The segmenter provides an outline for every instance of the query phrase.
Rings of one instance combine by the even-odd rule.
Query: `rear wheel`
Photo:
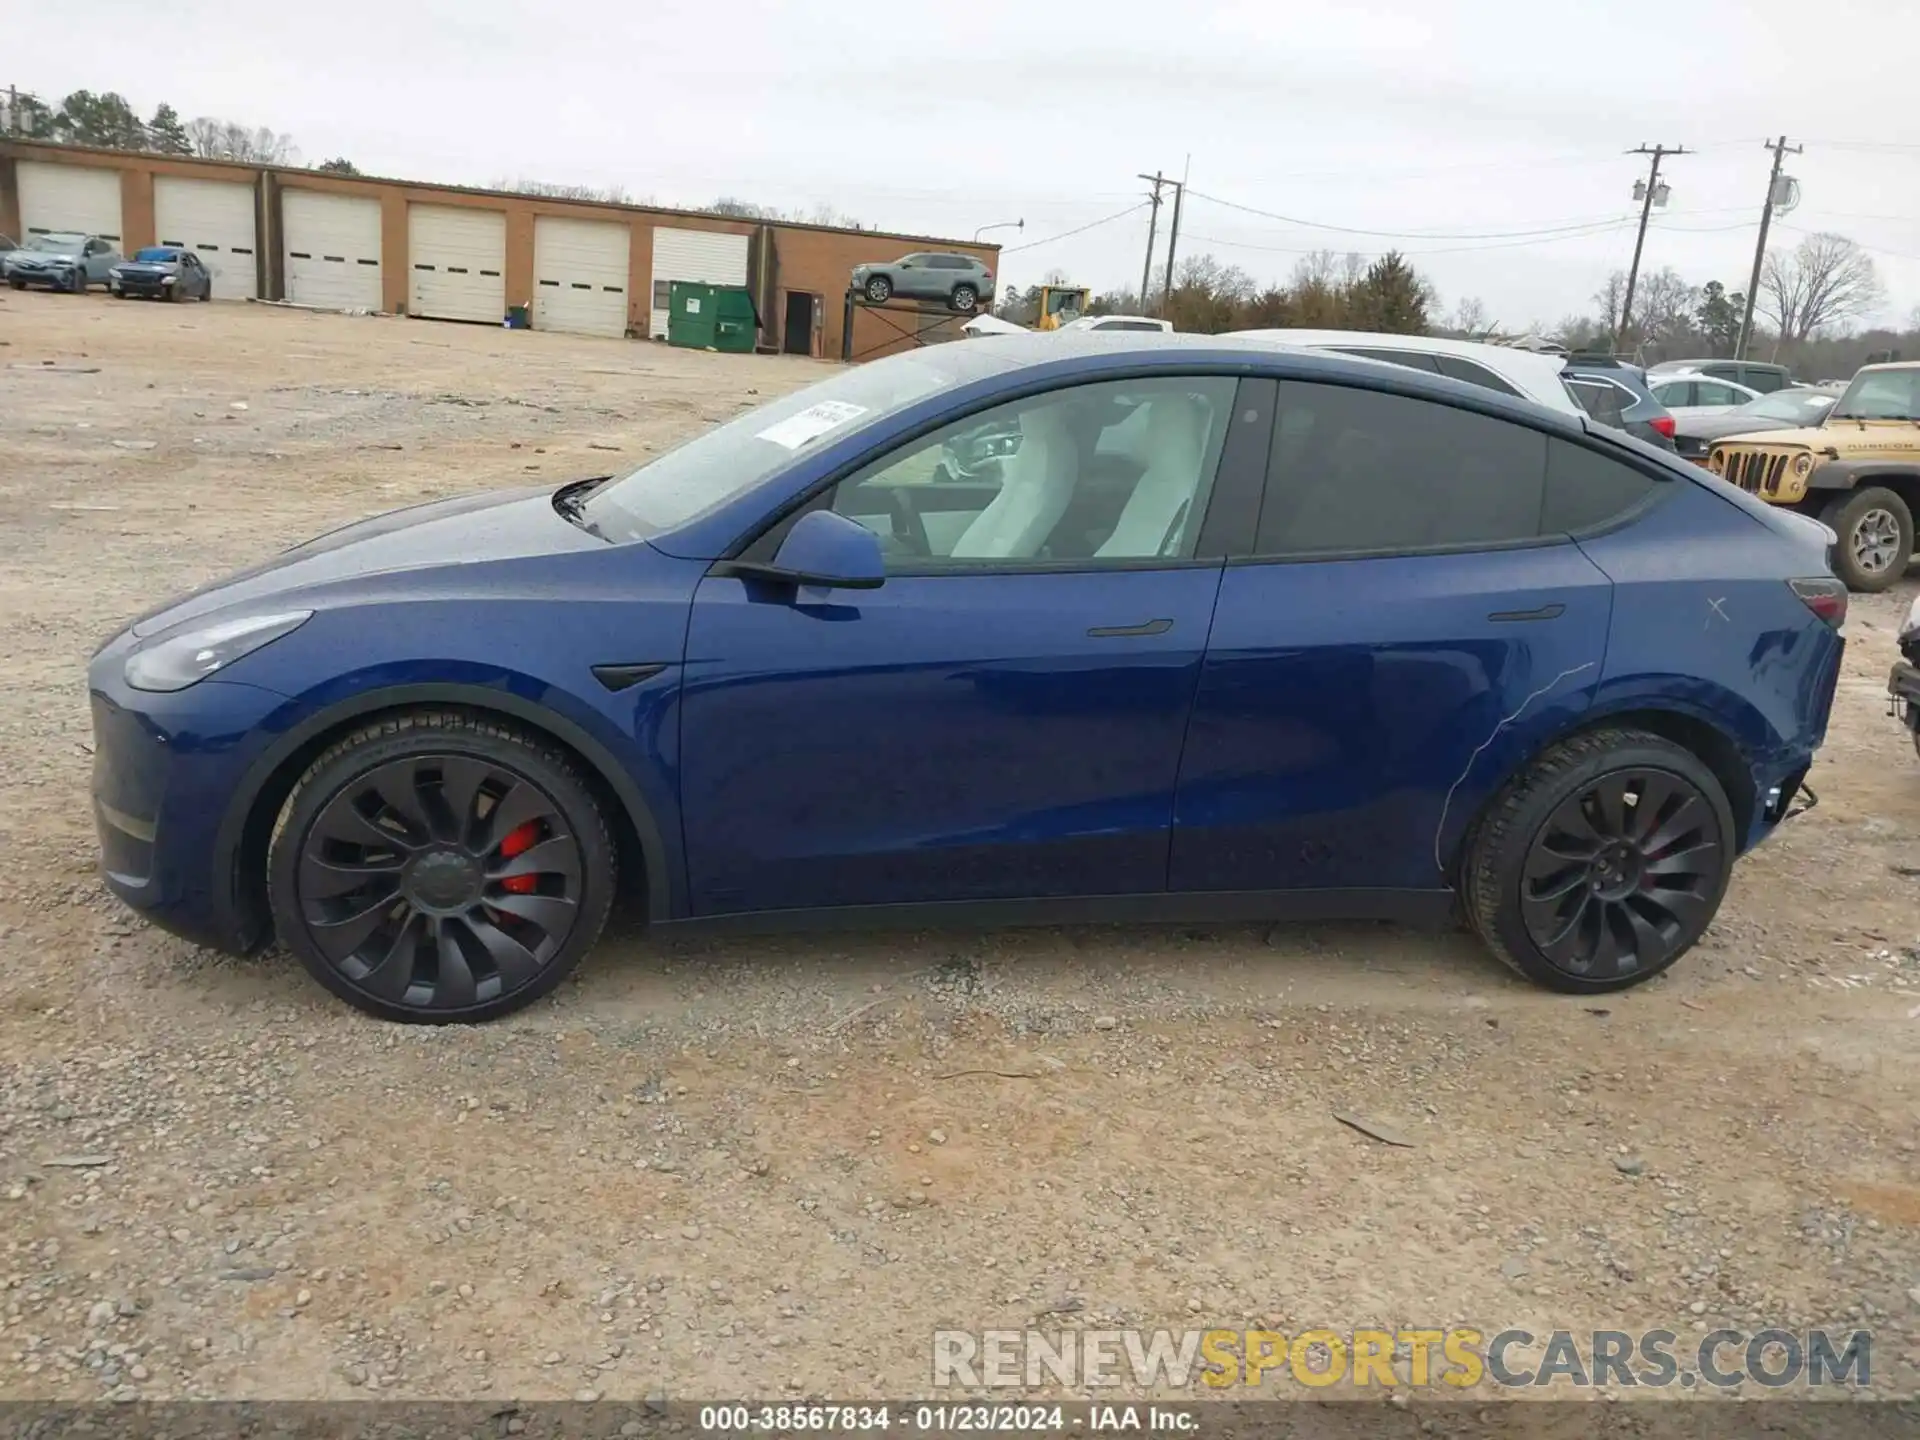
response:
[[[961,313],[970,313],[976,308],[978,301],[978,292],[972,285],[964,284],[955,287],[951,296],[951,308]]]
[[[1875,594],[1892,586],[1905,572],[1915,545],[1914,520],[1911,510],[1898,493],[1880,486],[1867,486],[1830,499],[1819,516],[1838,536],[1833,562],[1834,573],[1853,591]]]
[[[419,1023],[481,1022],[517,1010],[551,991],[585,957],[606,921],[615,881],[614,847],[604,817],[576,766],[537,737],[489,719],[456,713],[422,712],[398,716],[356,731],[322,753],[298,783],[269,854],[269,892],[277,932],[319,982],[354,1006],[385,1019]]]
[[[1711,770],[1689,751],[1655,734],[1612,728],[1577,736],[1545,751],[1494,800],[1469,841],[1462,887],[1469,920],[1495,955],[1528,979],[1548,988],[1571,993],[1597,993],[1635,986],[1664,971],[1695,943],[1713,919],[1728,884],[1735,849],[1735,826],[1725,793]]]

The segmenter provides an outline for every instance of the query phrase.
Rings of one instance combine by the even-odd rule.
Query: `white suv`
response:
[[[1288,329],[1257,329],[1234,332],[1236,337],[1314,351],[1335,352],[1447,376],[1502,393],[1534,401],[1566,415],[1585,416],[1587,412],[1569,392],[1561,376],[1565,357],[1509,347],[1417,335],[1330,330]]]

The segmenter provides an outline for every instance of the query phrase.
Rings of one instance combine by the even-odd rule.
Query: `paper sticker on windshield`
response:
[[[758,437],[790,449],[796,449],[848,423],[867,412],[867,407],[838,401],[822,401],[757,433]]]

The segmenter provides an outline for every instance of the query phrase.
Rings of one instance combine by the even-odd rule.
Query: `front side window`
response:
[[[1538,538],[1543,503],[1546,436],[1527,427],[1434,402],[1333,385],[1286,383],[1281,389],[1256,546],[1263,557],[1302,557],[1496,545]]]
[[[1232,410],[1237,381],[1217,375],[1104,382],[1055,391],[986,410],[907,444],[833,487],[831,508],[873,530],[880,537],[890,573],[1015,568],[1188,558],[1193,554]]]

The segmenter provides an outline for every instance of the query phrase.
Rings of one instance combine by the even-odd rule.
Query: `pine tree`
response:
[[[1425,333],[1428,327],[1428,292],[1419,276],[1399,252],[1388,252],[1370,265],[1349,292],[1355,328],[1384,332],[1416,334]]]
[[[193,148],[180,117],[170,104],[160,103],[146,127],[148,143],[152,150],[161,154],[180,155],[192,155]]]
[[[147,139],[145,127],[124,97],[114,92],[95,93],[81,89],[66,96],[55,122],[60,134],[68,143],[114,149],[137,150],[146,148]]]

